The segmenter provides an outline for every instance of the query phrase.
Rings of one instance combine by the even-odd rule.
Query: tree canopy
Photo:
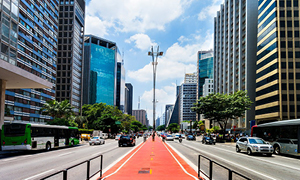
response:
[[[165,130],[165,125],[161,125],[157,127],[156,130],[159,131]]]
[[[180,128],[178,124],[176,123],[171,123],[167,128],[168,131],[172,131],[170,132],[173,133],[179,132],[179,128]]]
[[[200,99],[194,104],[195,106],[191,108],[194,111],[199,114],[203,114],[205,118],[216,121],[219,123],[220,127],[223,131],[224,132],[226,128],[229,119],[236,119],[236,118],[244,116],[246,110],[251,109],[249,108],[252,103],[248,96],[247,97],[247,92],[243,91],[237,91],[232,94],[228,94],[212,93],[205,97],[200,97]]]

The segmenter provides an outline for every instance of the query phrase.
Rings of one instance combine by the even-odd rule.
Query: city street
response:
[[[84,161],[103,153],[103,169],[107,168],[111,164],[130,151],[133,147],[118,147],[118,141],[111,139],[107,139],[104,145],[100,145],[90,146],[87,144],[82,144],[75,147],[58,149],[54,149],[49,152],[41,151],[32,151],[28,152],[18,153],[1,152],[0,159],[0,165],[1,167],[0,172],[1,176],[0,180],[29,180],[38,179],[47,174],[50,174],[63,169]],[[86,179],[86,163],[68,171],[68,179],[73,180],[82,179]],[[98,159],[91,161],[91,175],[99,169],[99,163],[100,159]],[[136,138],[136,146],[142,142],[142,138]],[[62,179],[61,175],[51,179]]]
[[[189,141],[185,140],[180,144],[177,140],[166,142],[172,147],[182,154],[185,158],[193,164],[193,169],[197,168],[198,164],[198,155],[200,154],[205,156],[223,165],[252,179],[299,179],[300,175],[300,159],[296,157],[289,157],[274,155],[272,157],[268,157],[264,155],[255,155],[249,156],[244,152],[237,153],[235,150],[235,143],[218,143],[215,145],[208,145],[202,144],[199,140],[195,141]],[[213,179],[227,179],[228,175],[228,171],[221,168],[214,164]],[[207,160],[201,159],[203,161],[201,165],[201,169],[205,171],[208,175],[208,167],[209,163]]]

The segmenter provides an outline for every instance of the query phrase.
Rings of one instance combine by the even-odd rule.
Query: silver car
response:
[[[91,138],[89,142],[90,145],[94,145],[98,144],[101,145],[101,144],[105,144],[105,141],[102,137],[96,136],[92,138]]]
[[[257,137],[241,137],[236,143],[236,152],[240,152],[241,150],[246,151],[248,155],[250,155],[254,153],[265,154],[269,155],[267,156],[272,156],[272,154],[274,150],[273,146],[266,142],[262,139]]]

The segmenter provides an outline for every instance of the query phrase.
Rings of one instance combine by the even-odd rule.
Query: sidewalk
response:
[[[154,143],[151,136],[145,143],[143,143],[133,151],[124,158],[103,174],[103,179],[110,180],[137,180],[141,179],[146,180],[182,180],[188,180],[192,179],[196,180],[198,175],[186,162],[165,143],[162,142],[160,138],[156,136]]]

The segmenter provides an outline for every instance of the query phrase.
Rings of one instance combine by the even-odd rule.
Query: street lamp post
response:
[[[190,133],[192,133],[192,120],[190,120]]]
[[[151,48],[151,51],[148,52],[148,56],[152,56],[153,73],[153,129],[155,132],[155,108],[156,104],[155,95],[155,89],[156,73],[157,67],[158,61],[157,63],[158,56],[162,56],[163,54],[163,52],[159,52],[159,45],[157,48],[157,52],[153,52],[153,45]]]

